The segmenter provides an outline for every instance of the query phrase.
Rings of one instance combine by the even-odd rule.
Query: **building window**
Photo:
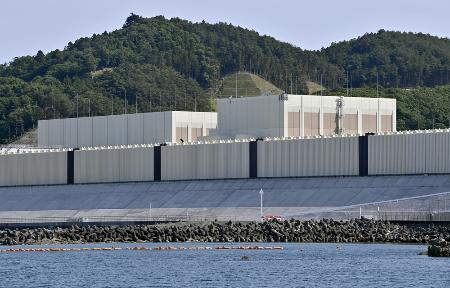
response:
[[[362,117],[362,130],[363,134],[373,132],[377,132],[377,122],[376,115],[371,115],[363,114]]]
[[[202,136],[202,128],[191,128],[191,142],[196,142],[198,138]]]
[[[323,113],[323,134],[326,135],[331,135],[336,134],[337,130],[337,114],[335,113]]]
[[[343,118],[344,134],[357,134],[358,132],[358,115],[356,114],[345,114]]]
[[[176,130],[176,141],[179,143],[184,142],[188,142],[188,128],[186,127],[177,127]]]
[[[291,137],[299,137],[300,135],[300,113],[298,112],[288,112],[288,136]]]
[[[319,125],[319,113],[308,112],[304,112],[304,135],[307,136],[315,136],[320,134]]]
[[[393,131],[392,126],[392,115],[381,115],[381,124],[380,131],[383,132],[391,132]]]

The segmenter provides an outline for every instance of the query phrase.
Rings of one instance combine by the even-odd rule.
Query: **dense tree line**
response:
[[[0,66],[0,143],[6,142],[35,125],[37,120],[58,117],[116,114],[126,112],[134,114],[137,100],[138,111],[190,110],[209,111],[212,107],[210,99],[221,83],[222,77],[236,71],[247,71],[257,74],[287,92],[293,87],[299,92],[307,92],[306,81],[322,82],[329,89],[338,89],[347,85],[347,71],[353,87],[371,87],[375,85],[378,71],[380,86],[387,87],[433,86],[447,83],[450,54],[449,40],[424,35],[381,31],[374,34],[367,34],[355,40],[338,43],[320,51],[306,51],[268,36],[226,23],[210,24],[204,22],[194,23],[177,18],[169,19],[162,17],[144,18],[133,14],[127,18],[122,28],[108,33],[96,34],[70,42],[64,50],[56,50],[46,54],[40,51],[36,55],[16,58],[11,62]],[[404,128],[413,127],[413,121],[406,116]],[[435,110],[437,116],[441,111]]]
[[[387,88],[432,86],[450,84],[450,39],[435,37],[420,33],[412,33],[392,32],[381,30],[376,33],[369,33],[356,39],[335,43],[329,47],[321,50],[318,54],[323,55],[332,63],[339,66],[343,70],[349,72],[349,79],[354,87],[373,86],[377,84],[377,73],[379,84]]]
[[[37,76],[31,81],[26,81],[20,78],[10,76],[6,77],[0,77],[0,143],[5,143],[22,135],[26,130],[35,127],[37,120],[68,117],[104,115],[130,113],[141,112],[153,112],[171,110],[196,110],[209,111],[211,104],[204,90],[195,80],[185,77],[171,68],[165,66],[159,67],[149,64],[123,64],[111,69],[104,69],[82,76],[67,77],[62,81],[50,75]]]

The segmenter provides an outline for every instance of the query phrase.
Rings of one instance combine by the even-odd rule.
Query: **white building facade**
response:
[[[138,144],[165,143],[188,142],[194,142],[201,137],[207,136],[217,128],[217,113],[210,112],[168,111],[170,112],[163,112],[141,113],[119,115],[43,120],[38,121],[38,147],[53,147],[70,148],[125,145]]]
[[[396,100],[384,98],[343,97],[335,96],[295,95],[282,94],[284,95],[274,95],[240,98],[218,99],[218,129],[216,134],[222,137],[234,138],[245,137],[291,137],[324,136],[337,134],[350,135],[362,135],[366,133],[396,132]]]

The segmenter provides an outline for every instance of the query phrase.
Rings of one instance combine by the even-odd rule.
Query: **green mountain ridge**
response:
[[[214,109],[212,97],[220,96],[221,79],[238,71],[245,71],[258,75],[281,90],[303,94],[320,90],[320,79],[329,92],[338,91],[349,83],[353,87],[375,87],[377,73],[381,87],[406,87],[435,86],[449,83],[450,57],[450,40],[419,34],[380,31],[376,33],[370,33],[353,40],[336,43],[320,51],[308,51],[249,30],[226,23],[210,24],[204,22],[194,23],[177,18],[167,19],[161,16],[145,18],[132,14],[121,29],[85,37],[69,43],[64,50],[56,50],[46,54],[39,51],[36,55],[20,57],[5,65],[0,65],[0,143],[9,142],[35,125],[38,119],[49,119],[55,117],[70,117],[76,115],[104,115],[135,112],[136,100],[139,112],[174,110],[188,110],[209,111]],[[404,129],[412,129],[414,121],[405,121]],[[428,101],[432,102],[435,94],[431,93]],[[434,115],[444,112],[435,110]],[[258,88],[260,92],[268,88]],[[258,93],[257,89],[250,93]],[[413,116],[406,114],[406,118]]]
[[[383,87],[392,88],[418,87],[422,86],[431,87],[450,83],[450,39],[437,37],[426,34],[399,32],[381,30],[376,33],[368,33],[356,39],[334,43],[329,47],[317,52],[327,58],[329,62],[349,73],[354,87],[373,86],[377,81],[377,71],[378,73],[378,81]]]

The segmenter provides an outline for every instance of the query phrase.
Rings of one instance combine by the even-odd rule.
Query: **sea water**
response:
[[[263,246],[282,246],[285,250],[217,250],[135,251],[126,250],[112,251],[42,252],[0,253],[0,287],[365,287],[450,287],[450,258],[434,258],[417,255],[421,252],[426,251],[427,247],[422,245],[360,244],[279,244],[267,243]],[[27,246],[0,247],[2,249],[40,247],[110,247],[207,246],[214,247],[224,245],[255,245],[254,243],[222,244],[192,243],[172,244],[145,243],[132,244],[115,243],[109,244]]]

